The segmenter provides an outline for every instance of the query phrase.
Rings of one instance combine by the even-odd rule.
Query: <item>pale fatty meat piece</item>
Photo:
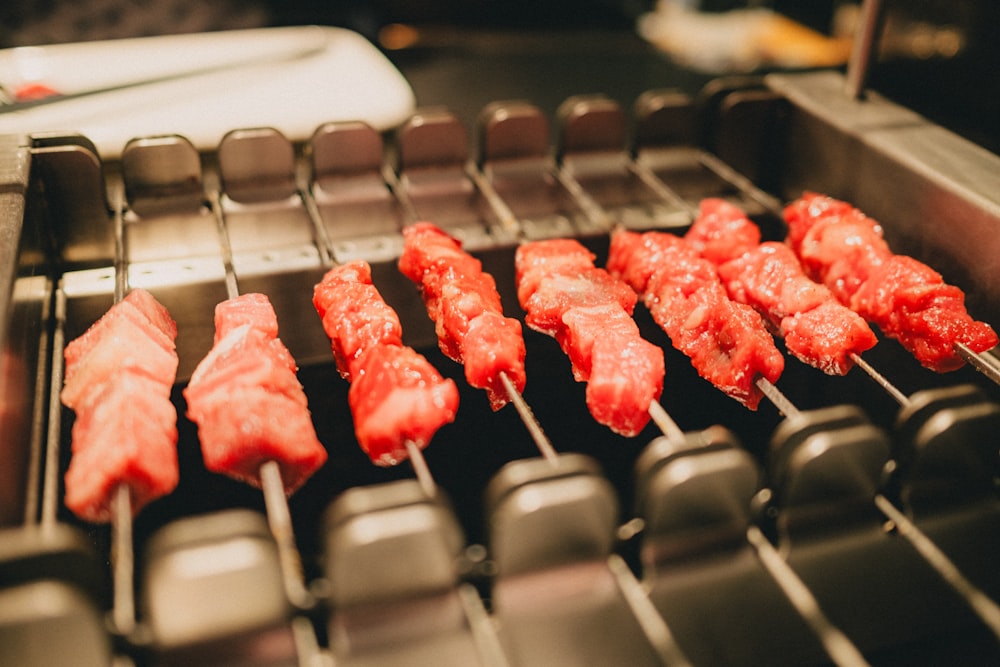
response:
[[[85,410],[78,411],[72,430],[72,457],[65,476],[65,506],[79,517],[92,523],[105,523],[111,520],[111,510],[118,488],[124,483],[129,489],[132,515],[136,514],[150,502],[173,491],[179,480],[176,443],[178,436],[176,422],[177,414],[169,396],[169,387],[145,375],[124,371],[108,378]]]
[[[165,308],[148,292],[135,288],[65,349],[65,383],[61,395],[62,402],[77,413],[72,429],[72,457],[65,478],[65,505],[85,521],[105,522],[111,519],[111,506],[118,489],[124,484],[129,490],[133,515],[154,499],[172,492],[178,481],[176,409],[170,399],[178,362],[175,344],[177,326]]]
[[[571,361],[575,379],[587,383],[587,406],[595,420],[620,434],[631,437],[637,435],[649,421],[649,405],[661,397],[665,361],[662,350],[642,339],[638,328],[631,316],[638,297],[627,284],[607,271],[593,266],[594,255],[576,240],[554,239],[523,244],[516,250],[515,261],[518,293],[528,326],[555,338]]]
[[[497,410],[511,401],[500,375],[505,374],[518,392],[523,391],[526,381],[524,362],[526,352],[520,321],[505,316],[494,278],[482,270],[481,262],[463,250],[459,241],[431,223],[420,222],[403,228],[404,248],[398,264],[400,271],[418,286],[429,316],[434,322],[440,348],[445,355],[463,365],[466,379],[471,386],[486,390],[492,410]]]
[[[187,402],[187,414],[197,425],[205,468],[260,488],[260,466],[272,460],[279,465],[285,493],[290,496],[325,463],[328,455],[316,435],[304,390],[296,375],[297,367],[291,354],[278,337],[277,317],[269,300],[264,294],[250,293],[221,302],[215,309],[216,341],[212,349],[198,365],[183,393]]]
[[[360,260],[332,268],[315,287],[313,301],[328,336],[342,376],[351,382],[348,397],[358,443],[376,465],[396,465],[408,457],[407,440],[423,449],[441,427],[455,420],[459,399],[457,387],[452,380],[443,378],[421,354],[402,344],[402,329],[397,314],[383,299],[371,280],[371,269],[367,262]]]
[[[614,303],[631,317],[638,297],[624,282],[601,269],[591,267],[564,274],[559,273],[546,276],[527,300],[521,304],[526,313],[525,322],[530,328],[550,336],[556,336],[564,326],[563,315],[570,309],[591,307]]]
[[[574,239],[550,239],[543,242],[535,242],[519,246],[515,255],[515,277],[518,300],[522,307],[533,294],[540,282],[548,276],[560,274],[571,274],[579,270],[593,269],[596,257],[591,251]]]
[[[247,293],[217,304],[214,313],[214,320],[215,330],[214,343],[217,343],[234,329],[247,325],[260,332],[270,339],[278,340],[278,322],[276,313],[270,300],[264,293]]]

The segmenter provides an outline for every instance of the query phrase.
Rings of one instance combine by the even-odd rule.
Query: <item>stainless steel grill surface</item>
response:
[[[199,153],[182,135],[136,138],[115,162],[103,161],[85,136],[0,137],[0,303],[2,307],[0,386],[0,663],[24,665],[631,665],[997,664],[1000,659],[1000,509],[995,482],[1000,424],[997,359],[987,352],[956,372],[939,375],[923,369],[893,340],[884,339],[864,357],[876,373],[830,377],[790,358],[772,399],[750,412],[699,378],[641,306],[635,312],[643,335],[666,351],[663,415],[634,438],[619,437],[593,420],[557,342],[527,329],[526,412],[509,405],[494,414],[484,393],[467,387],[460,367],[442,355],[418,292],[396,269],[405,224],[428,219],[457,236],[496,278],[508,315],[523,318],[514,291],[513,252],[521,240],[576,237],[605,259],[611,227],[682,232],[701,198],[720,195],[742,206],[770,239],[782,239],[781,204],[810,189],[848,200],[883,223],[891,247],[925,260],[966,291],[973,316],[1000,325],[1000,159],[874,94],[851,100],[839,74],[824,72],[714,82],[698,97],[650,90],[629,109],[598,95],[570,98],[551,119],[529,102],[496,102],[469,128],[445,108],[423,108],[399,130],[383,135],[360,123],[326,124],[298,143],[269,128],[234,129],[212,153]],[[79,522],[60,501],[74,415],[59,403],[63,348],[112,306],[116,285],[149,289],[177,319],[180,483],[176,491],[111,526]],[[180,390],[212,344],[214,307],[236,287],[270,296],[329,460],[284,506],[259,490],[207,471]],[[374,467],[355,442],[346,392],[311,300],[313,287],[331,265],[359,257],[372,263],[375,284],[402,318],[405,339],[462,388],[458,419],[440,430],[416,466]],[[558,454],[540,452],[531,429],[542,432]]]

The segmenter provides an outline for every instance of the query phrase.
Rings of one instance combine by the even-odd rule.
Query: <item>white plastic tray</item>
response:
[[[327,121],[362,120],[383,131],[400,124],[414,111],[413,91],[398,70],[366,38],[349,30],[334,27],[302,26],[91,42],[0,50],[0,85],[11,92],[36,83],[68,96],[56,101],[16,109],[0,107],[0,133],[80,132],[94,142],[104,159],[116,159],[131,138],[181,133],[202,150],[213,150],[228,130],[266,126],[276,128],[295,141],[307,139],[318,126]]]

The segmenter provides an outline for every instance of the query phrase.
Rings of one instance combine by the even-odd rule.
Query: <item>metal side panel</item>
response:
[[[5,462],[0,468],[0,525],[8,525],[21,520],[25,512],[24,501],[31,458],[31,420],[35,412],[36,368],[43,325],[38,292],[38,280],[32,276],[42,262],[42,254],[26,246],[23,232],[25,200],[30,163],[29,151],[24,138],[16,136],[0,136],[0,459]]]
[[[850,99],[844,91],[844,78],[832,71],[806,74],[769,76],[766,83],[793,103],[783,175],[783,196],[792,198],[809,189],[847,200],[882,223],[888,241],[895,252],[913,255],[935,267],[947,280],[969,291],[969,310],[979,319],[996,322],[1000,315],[1000,157],[936,125],[921,116],[874,93],[867,93],[859,100]]]

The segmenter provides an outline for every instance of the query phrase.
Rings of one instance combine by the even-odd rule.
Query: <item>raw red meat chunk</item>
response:
[[[150,502],[173,491],[178,482],[176,410],[170,398],[178,362],[175,344],[177,327],[167,310],[146,291],[137,288],[115,305],[82,335],[65,347],[64,386],[61,393],[62,402],[77,413],[72,430],[72,457],[65,478],[65,505],[78,516],[90,522],[108,522],[111,517],[111,505],[118,488],[125,485],[129,490],[133,515]]]
[[[397,314],[384,301],[371,280],[371,270],[367,262],[359,260],[330,269],[315,288],[313,301],[328,336],[342,376],[352,383],[348,395],[358,443],[376,465],[394,465],[407,458],[407,441],[425,448],[439,428],[455,420],[459,399],[457,387],[452,380],[443,378],[422,355],[401,343],[402,330]]]
[[[383,299],[372,282],[370,265],[362,261],[354,261],[331,270],[315,288],[313,302],[331,342],[333,354],[339,371],[344,378],[350,380],[353,374],[352,365],[365,349],[375,344],[402,345],[402,327],[397,314]]]
[[[520,247],[515,255],[515,277],[519,302],[523,304],[530,298],[539,285],[548,276],[569,274],[594,268],[595,255],[578,241],[571,239],[550,239],[543,242],[527,244]]]
[[[954,349],[955,343],[964,343],[974,351],[981,352],[994,347],[998,341],[996,333],[988,324],[974,320],[968,313],[964,304],[964,293],[957,287],[945,284],[941,275],[926,265],[910,257],[895,255],[885,261],[858,290],[852,298],[851,305],[858,313],[877,324],[886,335],[896,339],[925,366],[938,372],[946,372],[961,367],[964,362]]]
[[[440,427],[454,420],[458,403],[458,393],[454,382],[444,379],[423,356],[407,346],[378,344],[367,348],[359,359],[357,373],[352,381],[348,396],[359,443],[374,463],[385,466],[394,465],[408,458],[406,442],[410,441],[421,448],[426,447]]]
[[[431,223],[421,222],[404,228],[404,249],[398,264],[401,272],[418,285],[429,315],[434,322],[440,349],[451,359],[463,364],[466,379],[471,386],[486,390],[492,409],[497,410],[511,401],[501,376],[505,375],[520,393],[526,384],[524,361],[526,353],[520,321],[504,316],[501,300],[493,277],[482,271],[481,262],[463,250],[459,241]]]
[[[774,383],[784,370],[784,360],[758,314],[750,307],[731,300],[719,279],[713,264],[697,255],[683,239],[668,233],[618,231],[612,235],[608,264],[610,270],[626,278],[641,295],[653,318],[669,336],[674,347],[688,356],[699,375],[733,398],[751,409],[756,409],[764,395],[755,384],[761,376]]]
[[[704,257],[714,263],[730,297],[756,309],[785,340],[786,349],[798,359],[829,374],[845,374],[854,366],[853,358],[876,344],[877,338],[864,319],[839,302],[828,288],[808,276],[793,251],[785,244],[774,242],[760,243],[760,229],[737,207],[718,199],[706,199],[701,202],[700,213],[685,237]]]
[[[964,344],[974,352],[982,352],[996,346],[998,339],[995,331],[985,323],[974,320],[965,309],[964,295],[958,288],[945,283],[941,275],[916,259],[894,254],[883,239],[881,225],[847,203],[815,193],[806,193],[803,197],[785,207],[785,218],[789,227],[788,244],[796,251],[807,270],[830,289],[841,302],[878,327],[886,335],[896,339],[925,367],[942,373],[961,367],[965,362],[955,349],[957,344]]]
[[[575,380],[586,382],[586,401],[589,411],[599,423],[613,424],[615,431],[626,434],[638,434],[649,420],[649,405],[661,395],[665,368],[662,350],[642,339],[637,325],[630,315],[613,303],[604,305],[571,308],[564,315],[565,328],[556,336],[562,348],[570,358]]]
[[[145,375],[123,370],[101,386],[85,409],[79,410],[72,429],[72,460],[65,477],[65,505],[77,515],[90,522],[101,523],[111,520],[111,507],[118,488],[124,484],[128,486],[133,516],[154,499],[172,493],[178,482],[176,411],[168,396],[164,401],[163,383]]]
[[[637,435],[649,421],[649,407],[653,401],[658,401],[662,391],[664,364],[663,351],[642,338],[631,314],[636,302],[636,294],[621,280],[594,266],[594,255],[576,240],[556,239],[519,245],[515,257],[515,269],[519,299],[529,327],[555,338],[571,361],[575,380],[587,383],[586,396],[588,408],[595,419],[618,433],[628,436]]]
[[[260,488],[260,466],[274,460],[279,466],[286,494],[291,495],[327,460],[327,452],[317,438],[303,389],[296,376],[297,367],[291,354],[278,337],[277,317],[267,296],[251,292],[217,304],[215,311],[216,336],[213,348],[197,367],[183,393],[187,402],[187,415],[197,424],[205,468]]]
[[[706,198],[699,203],[699,214],[695,222],[685,235],[685,239],[700,256],[717,265],[736,258],[760,244],[761,236],[759,228],[747,219],[743,211],[736,206],[720,198]]]
[[[829,289],[809,278],[788,246],[775,242],[765,242],[736,259],[718,266],[718,271],[731,297],[755,308],[779,330],[789,352],[800,360],[829,374],[843,375],[853,367],[852,355],[859,355],[877,344],[877,337],[862,317],[839,302]]]

